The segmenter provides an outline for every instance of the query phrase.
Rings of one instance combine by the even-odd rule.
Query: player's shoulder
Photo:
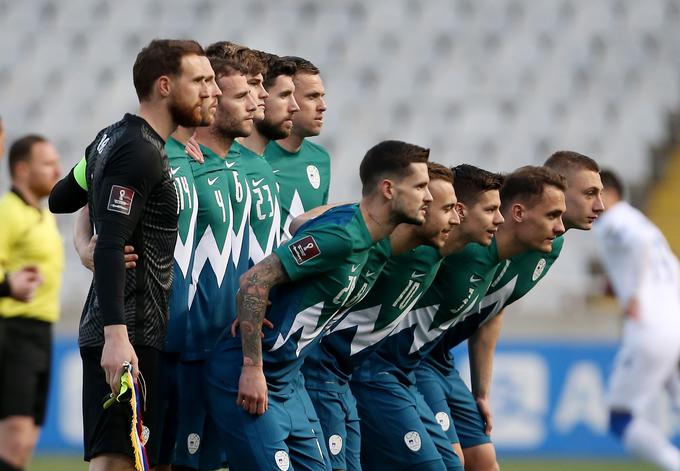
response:
[[[316,154],[321,157],[325,159],[330,159],[330,155],[327,149],[321,145],[308,139],[303,140],[302,148],[308,152]]]
[[[356,248],[366,245],[365,249],[373,245],[373,243],[360,211],[358,204],[347,204],[333,207],[319,216],[308,221],[298,229],[297,234],[315,232],[343,241],[343,245]]]
[[[276,161],[283,157],[286,152],[280,144],[276,141],[270,141],[267,145],[265,149],[264,156],[268,161],[272,160]]]
[[[432,246],[426,245],[420,245],[414,249],[408,254],[412,257],[418,258],[418,259],[430,261],[434,263],[441,261],[443,257],[440,252],[440,250]]]
[[[167,155],[169,159],[174,160],[179,160],[184,161],[189,158],[185,150],[185,145],[179,141],[172,137],[170,137],[165,144],[164,148]]]
[[[311,228],[328,227],[336,229],[340,232],[347,232],[360,215],[359,205],[354,203],[335,206],[329,209],[318,216],[308,221],[299,228],[298,232],[310,229]]]
[[[88,162],[94,157],[98,159],[102,156],[107,165],[114,161],[128,162],[132,165],[143,166],[149,165],[147,159],[160,162],[160,157],[165,155],[165,142],[144,119],[134,115],[126,114],[123,119],[100,131],[95,139],[88,147],[86,154]]]

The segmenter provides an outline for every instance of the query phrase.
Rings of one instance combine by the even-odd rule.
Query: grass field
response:
[[[567,460],[555,461],[533,460],[504,460],[500,462],[502,471],[652,471],[656,470],[651,466],[635,462],[613,461],[587,461]],[[37,456],[26,471],[86,471],[86,465],[77,457],[59,457]]]

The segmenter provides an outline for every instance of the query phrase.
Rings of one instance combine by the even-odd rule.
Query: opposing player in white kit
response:
[[[621,345],[609,383],[610,431],[621,440],[628,451],[655,464],[665,470],[680,470],[680,452],[653,422],[645,417],[645,412],[668,383],[674,379],[680,358],[680,265],[660,230],[638,210],[622,200],[623,188],[619,179],[612,171],[602,171],[601,176],[604,187],[603,198],[606,210],[594,227],[601,246],[602,260],[616,296],[626,315]]]

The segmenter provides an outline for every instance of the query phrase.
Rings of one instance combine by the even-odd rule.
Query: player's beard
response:
[[[416,215],[411,215],[404,206],[401,202],[401,198],[394,201],[394,207],[392,213],[392,219],[395,224],[399,224],[401,223],[417,225],[419,226],[424,224],[425,221],[424,218],[420,212],[420,207]]]
[[[268,120],[266,116],[262,121],[255,122],[255,125],[259,133],[268,139],[272,141],[278,140],[286,138],[290,135],[290,130],[283,128],[283,124],[281,123],[277,125]]]
[[[201,109],[179,101],[174,96],[168,105],[168,109],[173,120],[177,125],[185,127],[192,127],[201,126],[203,121],[202,116]]]
[[[252,126],[249,131],[245,120],[237,120],[227,116],[220,120],[219,121],[217,115],[211,129],[214,133],[225,139],[234,139],[240,137],[248,137],[252,132]]]

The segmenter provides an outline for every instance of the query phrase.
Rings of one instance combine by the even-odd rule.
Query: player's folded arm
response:
[[[87,204],[87,185],[85,176],[86,160],[84,157],[77,165],[70,170],[68,174],[55,185],[50,194],[48,200],[49,208],[52,213],[72,213],[78,210]]]
[[[144,208],[150,192],[159,181],[161,169],[157,150],[149,145],[144,147],[137,147],[126,150],[122,149],[120,155],[107,164],[104,175],[93,199],[95,222],[98,232],[98,239],[94,250],[95,284],[104,325],[125,324],[124,309],[125,262],[124,253],[124,246],[132,237]]]

